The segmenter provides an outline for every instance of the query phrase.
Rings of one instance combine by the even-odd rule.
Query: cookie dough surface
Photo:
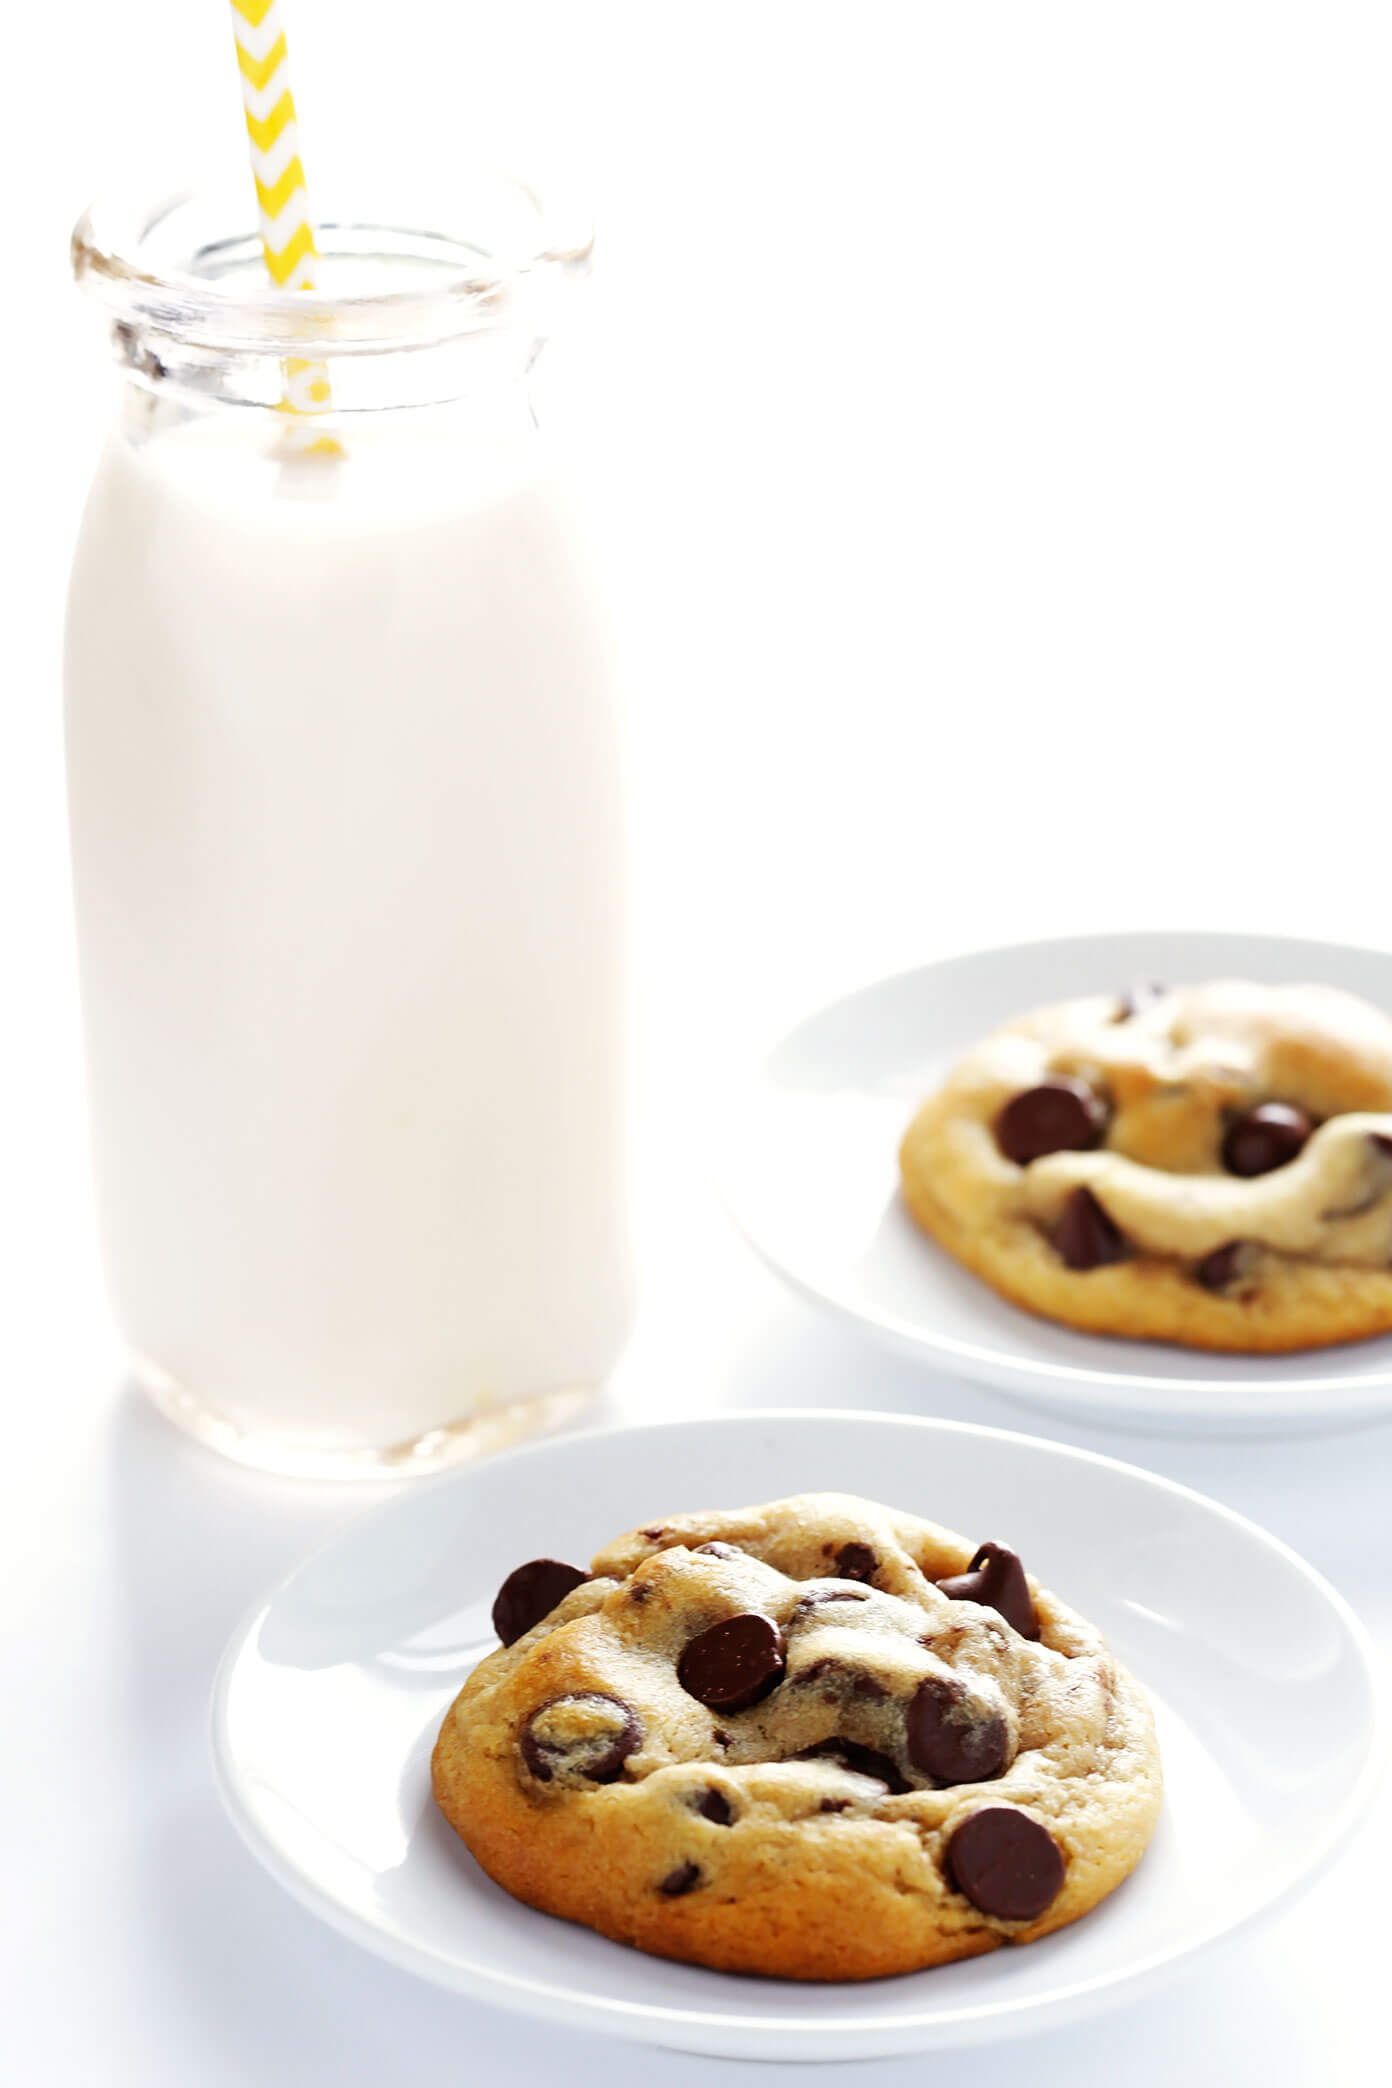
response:
[[[1392,1330],[1392,1019],[1335,989],[1229,983],[1074,1000],[1029,1015],[1001,1029],[970,1053],[911,1122],[900,1152],[903,1192],[912,1217],[942,1246],[1014,1303],[1085,1330],[1235,1352],[1297,1351]]]
[[[1148,1705],[1092,1627],[1026,1579],[1013,1555],[993,1546],[986,1568],[947,1594],[935,1582],[968,1574],[975,1547],[944,1528],[844,1495],[808,1495],[744,1511],[674,1516],[615,1541],[552,1613],[478,1666],[446,1716],[432,1760],[436,1801],[485,1870],[518,1899],[655,1954],[733,1971],[818,1980],[860,1979],[934,1965],[1046,1934],[1086,1913],[1136,1865],[1160,1807],[1160,1770]]]

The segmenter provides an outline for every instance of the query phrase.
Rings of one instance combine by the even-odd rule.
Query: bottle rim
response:
[[[75,279],[121,327],[232,355],[329,357],[431,347],[477,334],[522,326],[537,342],[547,337],[552,306],[568,284],[587,272],[594,249],[593,228],[582,214],[559,208],[525,181],[492,172],[466,175],[438,209],[379,195],[375,208],[359,208],[351,197],[333,198],[314,221],[318,259],[314,289],[276,288],[264,271],[251,179],[199,181],[155,199],[119,190],[91,204],[74,227],[70,254]],[[458,232],[431,229],[438,221],[458,225]]]

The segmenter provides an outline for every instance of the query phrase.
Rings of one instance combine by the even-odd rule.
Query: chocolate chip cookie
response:
[[[493,1618],[504,1644],[477,1667],[447,1714],[432,1758],[436,1802],[485,1870],[518,1899],[651,1953],[732,1971],[817,1980],[861,1979],[925,1967],[1036,1938],[1085,1914],[1133,1869],[1148,1842],[1160,1805],[1160,1771],[1150,1713],[1138,1685],[1113,1661],[1097,1631],[1030,1580],[1015,1552],[849,1496],[820,1493],[742,1511],[677,1515],[618,1538],[583,1570],[545,1559],[518,1567],[500,1589]]]
[[[905,1202],[919,1226],[1013,1303],[1085,1330],[1220,1350],[1285,1352],[1357,1339],[1392,1329],[1392,1018],[1335,989],[1226,982],[1168,991],[1157,987],[1066,1002],[1008,1024],[968,1055],[912,1121],[899,1154]]]

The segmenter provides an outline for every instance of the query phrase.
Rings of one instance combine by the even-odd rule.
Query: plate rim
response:
[[[351,1517],[304,1553],[240,1619],[219,1660],[209,1700],[209,1743],[217,1795],[245,1846],[293,1898],[346,1938],[405,1971],[515,2013],[571,2023],[638,2042],[661,2043],[660,2032],[689,2032],[722,2040],[783,2038],[833,2043],[827,2059],[851,2059],[856,2047],[918,2036],[918,2042],[893,2044],[900,2051],[981,2040],[1073,2018],[1135,1997],[1202,1950],[1251,1930],[1313,1885],[1346,1846],[1377,1789],[1386,1756],[1387,1693],[1371,1634],[1342,1593],[1291,1545],[1247,1516],[1195,1488],[1109,1454],[993,1425],[885,1410],[777,1407],[736,1409],[727,1414],[673,1415],[544,1437],[473,1465],[435,1475]],[[1315,1850],[1274,1892],[1248,1897],[1234,1917],[1206,1924],[1191,1937],[1142,1958],[1126,1969],[1070,1981],[1037,1995],[863,2020],[837,2015],[778,2017],[595,1997],[588,1991],[471,1966],[429,1946],[400,1941],[367,1918],[344,1906],[287,1856],[244,1799],[227,1739],[227,1703],[237,1668],[263,1618],[298,1578],[355,1537],[364,1525],[407,1519],[424,1494],[460,1489],[502,1465],[528,1461],[581,1441],[656,1435],[694,1428],[751,1427],[811,1423],[896,1428],[1026,1444],[1033,1450],[1119,1473],[1215,1515],[1297,1572],[1333,1613],[1358,1660],[1370,1707],[1365,1757]],[[680,2048],[697,2052],[711,2047],[684,2041]],[[835,1982],[817,1992],[840,1992]]]
[[[1211,1419],[1233,1424],[1297,1418],[1310,1412],[1302,1402],[1315,1395],[1340,1395],[1342,1403],[1330,1419],[1376,1421],[1392,1407],[1392,1356],[1381,1373],[1243,1381],[1194,1375],[1170,1380],[1147,1373],[1039,1357],[1029,1360],[928,1328],[892,1312],[866,1309],[839,1289],[827,1289],[780,1257],[748,1220],[734,1185],[735,1169],[726,1163],[731,1124],[742,1120],[754,1105],[772,1057],[814,1024],[868,997],[971,960],[1007,962],[1025,955],[1115,942],[1135,947],[1178,940],[1262,944],[1287,950],[1331,951],[1392,966],[1392,950],[1319,938],[1234,929],[1176,928],[1102,931],[968,948],[863,980],[809,1009],[758,1048],[743,1071],[724,1085],[715,1120],[720,1127],[714,1184],[723,1212],[759,1262],[797,1295],[911,1356],[961,1368],[963,1375],[1034,1403],[1048,1398],[1035,1388],[1040,1378],[1053,1382],[1075,1412],[1111,1414],[1116,1393],[1167,1396],[1149,1410],[1135,1409],[1136,1419]],[[1165,1344],[1134,1342],[1141,1351]],[[1323,1355],[1356,1344],[1332,1344]],[[1222,1402],[1220,1414],[1202,1400]]]

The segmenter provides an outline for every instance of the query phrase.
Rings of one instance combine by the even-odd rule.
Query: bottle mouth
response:
[[[594,236],[588,221],[557,209],[524,182],[496,174],[476,174],[429,200],[374,192],[370,210],[330,194],[315,216],[316,260],[313,289],[279,289],[266,276],[250,177],[199,184],[152,202],[118,194],[92,204],[74,227],[71,248],[74,276],[117,323],[138,337],[153,334],[223,355],[332,358],[438,346],[484,332],[523,330],[539,345],[549,336],[554,308],[568,285],[588,271]]]

